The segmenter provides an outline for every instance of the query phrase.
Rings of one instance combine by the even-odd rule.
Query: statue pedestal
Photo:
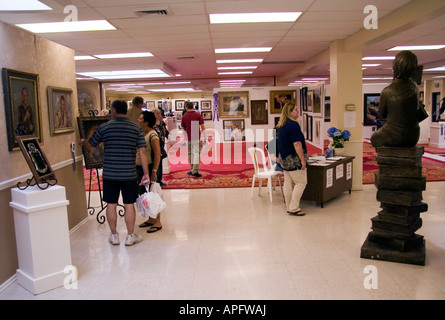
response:
[[[65,187],[55,185],[42,190],[37,186],[31,186],[24,190],[16,188],[11,190],[12,198],[10,205],[13,209],[19,267],[17,271],[17,282],[33,294],[38,294],[64,285],[64,279],[69,276],[66,272],[72,270],[69,232],[67,216],[67,206],[69,202],[66,198]]]
[[[373,259],[420,265],[425,265],[425,245],[423,237],[414,233],[423,225],[419,213],[427,211],[427,204],[422,202],[422,192],[426,186],[426,179],[422,174],[421,160],[424,151],[423,147],[417,146],[413,148],[397,148],[381,147],[377,148],[377,161],[380,171],[375,173],[375,184],[377,188],[377,199],[381,204],[382,209],[372,220],[372,230],[368,235],[361,249],[361,258]]]

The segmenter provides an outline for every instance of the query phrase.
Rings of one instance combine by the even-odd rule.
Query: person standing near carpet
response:
[[[114,100],[111,106],[111,119],[107,122],[99,126],[89,140],[81,140],[80,144],[92,148],[103,142],[104,146],[103,179],[103,199],[107,204],[106,215],[111,233],[108,241],[115,246],[120,244],[119,236],[117,230],[117,218],[116,207],[121,192],[125,209],[125,221],[128,234],[125,243],[126,246],[131,246],[142,241],[142,237],[134,233],[135,219],[135,213],[134,204],[138,196],[138,184],[136,172],[136,151],[140,155],[143,172],[142,180],[139,184],[148,184],[149,180],[147,158],[145,153],[146,145],[143,132],[140,126],[132,122],[126,117],[127,109],[127,102],[120,100]]]
[[[160,109],[154,109],[153,112],[156,118],[156,122],[153,128],[157,133],[159,137],[160,148],[161,154],[161,158],[158,171],[157,174],[157,181],[161,186],[165,186],[166,184],[162,182],[163,167],[162,164],[163,159],[167,157],[167,154],[165,150],[165,142],[166,138],[168,138],[169,133],[167,129]]]
[[[277,142],[279,155],[278,159],[278,163],[284,172],[284,195],[288,213],[297,216],[304,216],[305,214],[300,207],[300,201],[307,184],[307,150],[304,136],[297,121],[299,114],[298,106],[291,103],[286,103],[283,108],[279,121],[276,127],[277,131]]]
[[[181,122],[181,126],[185,131],[187,139],[188,159],[190,167],[190,170],[187,174],[191,175],[198,178],[202,176],[199,172],[200,158],[200,153],[202,149],[201,134],[205,130],[204,121],[200,113],[195,111],[194,108],[193,103],[189,101],[185,101],[185,106],[186,112],[182,118]],[[203,140],[206,140],[205,135]]]
[[[147,145],[146,154],[148,161],[148,171],[152,182],[157,182],[157,173],[160,167],[161,153],[159,139],[158,135],[154,129],[156,118],[153,112],[149,111],[142,111],[138,123],[141,127],[144,133],[146,145]],[[139,225],[140,228],[146,227],[150,227],[147,231],[147,233],[152,233],[161,230],[162,226],[160,218],[160,212],[155,219],[151,218]],[[138,179],[143,176],[143,170],[140,157],[136,157],[136,167]],[[139,196],[147,191],[145,186],[139,188],[138,190]]]

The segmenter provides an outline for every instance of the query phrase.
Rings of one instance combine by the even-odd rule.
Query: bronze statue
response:
[[[394,79],[390,85],[383,89],[380,100],[379,111],[379,118],[383,119],[387,119],[384,125],[371,136],[371,142],[374,147],[379,147],[383,146],[392,147],[415,147],[420,137],[419,116],[419,95],[416,83],[412,80],[418,70],[417,56],[410,51],[400,51],[397,55],[394,61],[393,66]]]

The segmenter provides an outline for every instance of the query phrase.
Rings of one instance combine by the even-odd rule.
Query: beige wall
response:
[[[54,171],[59,185],[66,187],[67,198],[70,202],[68,209],[69,228],[72,228],[87,217],[86,202],[80,147],[76,152],[77,160],[77,170],[73,172],[70,143],[79,141],[76,120],[74,124],[74,132],[50,136],[47,95],[47,86],[52,86],[73,89],[73,120],[77,115],[77,93],[75,72],[74,51],[70,49],[34,35],[28,32],[0,22],[0,42],[2,46],[0,53],[0,67],[39,75],[40,115],[43,141],[41,147]],[[0,175],[0,285],[14,275],[18,267],[13,217],[13,212],[9,204],[11,200],[11,187],[15,186],[17,182],[24,181],[32,176],[31,172],[20,150],[8,151],[5,110],[4,100],[0,99],[0,150],[0,162],[3,166]],[[3,94],[3,82],[0,88]]]

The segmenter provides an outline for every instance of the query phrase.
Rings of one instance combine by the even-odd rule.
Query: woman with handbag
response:
[[[153,127],[156,122],[156,118],[153,112],[149,111],[142,111],[137,123],[141,126],[144,133],[146,145],[147,145],[146,154],[148,161],[148,169],[151,182],[151,187],[157,180],[157,173],[161,159],[161,152],[158,134]],[[148,220],[139,225],[139,227],[150,227],[147,231],[147,233],[152,233],[162,229],[161,219],[161,215],[159,212],[156,219],[150,217]],[[138,162],[138,158],[136,158],[136,166],[138,175],[143,171],[141,166]],[[140,195],[147,191],[144,185],[138,191]]]
[[[304,136],[297,121],[299,114],[299,108],[295,105],[291,103],[286,103],[282,110],[279,122],[276,127],[277,133],[277,142],[279,155],[278,160],[278,165],[284,170],[284,195],[288,213],[297,216],[304,216],[305,214],[300,207],[300,201],[307,184],[307,172],[306,168],[307,162],[307,150]]]
[[[162,163],[163,159],[167,157],[167,154],[165,150],[165,141],[168,137],[169,133],[167,129],[160,109],[154,109],[154,114],[156,118],[156,122],[154,126],[153,127],[156,131],[158,133],[160,145],[161,155],[161,160],[159,166],[159,168],[157,174],[157,181],[161,186],[165,186],[166,185],[162,180],[162,171],[163,173]]]

